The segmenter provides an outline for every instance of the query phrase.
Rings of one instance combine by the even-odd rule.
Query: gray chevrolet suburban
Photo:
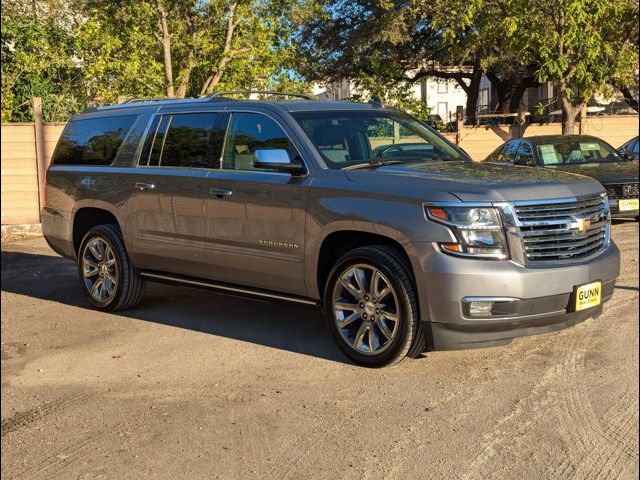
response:
[[[90,304],[103,311],[133,308],[141,298],[145,281],[163,282],[320,306],[336,344],[354,361],[367,366],[389,365],[428,349],[459,349],[508,343],[512,338],[560,329],[599,315],[612,294],[619,271],[619,251],[610,238],[610,214],[607,196],[598,181],[574,174],[533,168],[473,163],[465,153],[420,121],[382,103],[319,102],[306,98],[259,101],[236,100],[229,93],[200,99],[142,100],[90,109],[70,119],[58,143],[47,174],[42,223],[46,241],[60,255],[77,261],[80,284]]]

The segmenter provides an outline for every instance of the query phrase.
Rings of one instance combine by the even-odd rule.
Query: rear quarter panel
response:
[[[97,118],[112,115],[137,115],[137,118],[119,149],[113,163],[109,166],[67,165],[51,165],[47,171],[45,191],[46,205],[42,208],[41,217],[42,227],[45,238],[53,250],[65,257],[75,259],[76,254],[73,244],[73,223],[77,211],[85,207],[101,208],[113,214],[122,230],[126,246],[129,248],[129,231],[130,227],[126,210],[128,197],[131,193],[131,175],[132,167],[153,111],[148,109],[132,109],[126,112],[98,112],[82,115],[82,118]]]

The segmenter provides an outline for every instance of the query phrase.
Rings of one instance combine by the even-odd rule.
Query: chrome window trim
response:
[[[158,117],[158,123],[157,123],[155,131],[153,133],[153,138],[144,166],[149,166],[150,159],[153,148],[153,146],[155,143],[157,136],[157,134],[162,122],[162,115],[161,115],[159,116]],[[146,142],[146,136],[144,142],[142,142],[143,148],[144,151],[144,145]],[[140,165],[140,160],[142,160],[140,157],[138,160],[138,165]],[[152,124],[153,126],[153,121],[149,126],[150,129]],[[153,118],[155,122],[155,115],[153,115]]]
[[[159,167],[163,167],[162,162],[163,158],[163,154],[167,136],[168,136],[173,119],[173,115],[170,115],[168,120],[162,140],[162,145],[159,154],[158,165]],[[189,168],[191,167],[181,167],[183,168]],[[172,166],[170,167],[174,167],[176,166]],[[154,141],[155,143],[155,138]]]

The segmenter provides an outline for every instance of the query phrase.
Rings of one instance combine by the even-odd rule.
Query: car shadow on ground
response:
[[[142,301],[137,308],[113,314],[122,317],[167,325],[290,351],[338,362],[351,364],[332,341],[319,310],[314,307],[246,298],[183,287],[151,283],[147,283]],[[9,292],[86,309],[88,313],[93,311],[82,294],[78,282],[75,263],[60,257],[21,252],[2,251],[1,288],[3,292]]]

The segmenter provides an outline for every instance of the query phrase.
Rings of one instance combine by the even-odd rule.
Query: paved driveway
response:
[[[470,351],[426,353],[425,357],[382,370],[369,370],[351,365],[331,342],[318,313],[311,308],[249,300],[183,288],[150,285],[139,308],[112,315],[89,310],[77,286],[74,265],[50,252],[42,238],[2,243],[2,478],[208,478],[276,478],[280,479],[395,478],[638,478],[638,223],[621,223],[614,226],[614,237],[623,252],[623,269],[614,297],[601,317],[564,331],[516,340],[507,346]]]

